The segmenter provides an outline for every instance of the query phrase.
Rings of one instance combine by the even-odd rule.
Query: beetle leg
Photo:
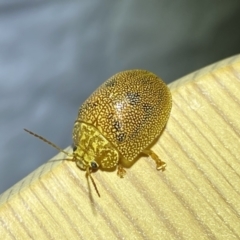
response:
[[[160,159],[159,158],[153,151],[149,149],[145,149],[144,151],[143,149],[143,153],[151,157],[156,163],[156,169],[159,170],[164,171],[166,167],[166,163],[164,162]]]
[[[123,178],[126,173],[126,171],[122,166],[120,163],[118,166],[117,175],[121,178]]]

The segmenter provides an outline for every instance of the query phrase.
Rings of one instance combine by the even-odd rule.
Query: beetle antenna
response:
[[[91,177],[91,173],[89,167],[87,169],[87,176],[89,176],[91,180],[96,192],[97,192],[97,193],[100,198],[100,194],[98,190],[95,182],[92,176]]]
[[[59,147],[46,139],[43,137],[29,130],[25,129],[24,129],[25,131],[34,136],[40,139],[53,147],[59,151],[64,153],[69,156],[70,156],[70,154]]]
[[[65,153],[66,155],[70,156],[70,154],[59,147],[43,137],[29,130],[25,129],[24,129],[25,131],[34,136],[45,142],[53,147],[59,151]],[[96,192],[97,192],[97,193],[100,198],[100,194],[98,190],[95,182],[92,176],[91,177],[91,172],[88,166],[87,171],[87,176],[89,176],[94,187]]]

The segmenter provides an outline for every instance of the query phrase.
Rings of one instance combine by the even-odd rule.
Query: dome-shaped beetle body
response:
[[[91,169],[102,168],[111,168],[119,164],[120,167],[118,173],[122,178],[125,172],[121,166],[133,161],[142,151],[150,156],[157,162],[157,169],[164,169],[165,163],[160,160],[157,155],[147,148],[160,134],[166,124],[170,114],[171,108],[171,94],[166,84],[159,78],[151,72],[144,70],[131,70],[121,72],[113,76],[101,85],[83,104],[79,110],[77,119],[74,124],[73,133],[74,154],[78,166],[82,169],[91,168]]]

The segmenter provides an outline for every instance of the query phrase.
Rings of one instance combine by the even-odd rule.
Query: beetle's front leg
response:
[[[122,166],[121,164],[118,164],[117,175],[121,178],[125,177],[123,176],[126,175],[126,171]]]
[[[164,171],[166,167],[166,163],[164,162],[160,159],[159,158],[153,151],[149,149],[145,149],[144,151],[143,149],[143,153],[151,157],[156,163],[156,169],[159,170]]]

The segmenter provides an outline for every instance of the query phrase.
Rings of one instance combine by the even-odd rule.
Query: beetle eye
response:
[[[77,146],[73,144],[72,146],[73,150],[73,152],[77,150]]]
[[[96,170],[98,168],[98,164],[95,162],[91,162],[91,166],[92,170]]]

